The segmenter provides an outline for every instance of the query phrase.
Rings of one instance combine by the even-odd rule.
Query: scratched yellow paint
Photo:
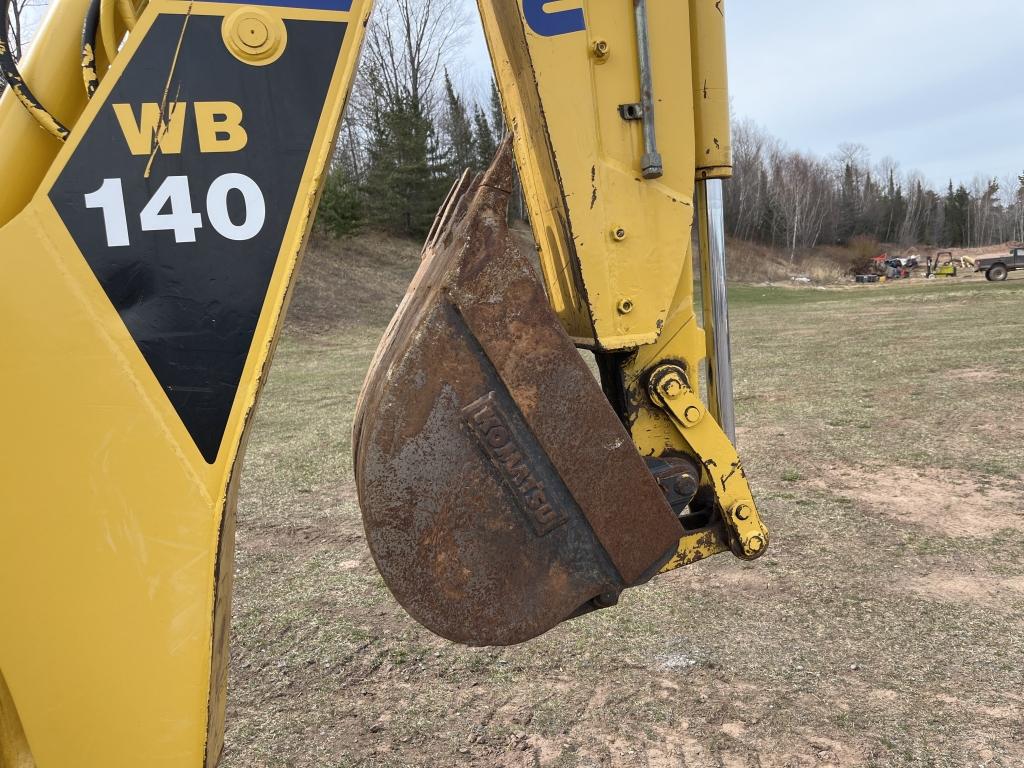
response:
[[[58,0],[48,14],[35,39],[33,47],[21,65],[22,75],[38,99],[65,125],[73,125],[85,107],[86,97],[81,74],[81,43],[83,20],[88,10],[89,0]],[[0,100],[0,125],[3,129],[3,139],[0,143],[0,169],[3,192],[0,196],[0,228],[27,205],[42,178],[62,148],[62,143],[43,129],[15,95],[5,93]]]
[[[655,342],[672,307],[675,289],[687,270],[695,163],[691,60],[688,46],[689,14],[685,3],[651,3],[652,52],[658,105],[657,123],[665,165],[665,177],[653,182],[638,181],[643,147],[641,122],[624,122],[618,111],[619,104],[641,101],[638,53],[632,3],[587,2],[571,4],[585,8],[586,29],[556,36],[544,36],[531,28],[520,3],[480,0],[479,6],[509,122],[515,133],[515,148],[529,210],[539,242],[542,265],[554,308],[571,336],[581,345],[609,350],[626,349]],[[605,42],[608,53],[598,56],[595,45]],[[630,312],[619,311],[623,300],[630,302]]]

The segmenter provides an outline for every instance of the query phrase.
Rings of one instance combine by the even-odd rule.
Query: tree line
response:
[[[482,103],[463,94],[445,66],[458,57],[468,22],[459,0],[382,0],[367,34],[367,44],[352,100],[344,122],[321,205],[320,226],[339,235],[365,226],[415,238],[425,234],[448,189],[465,168],[481,169],[487,166],[505,129],[496,87]],[[788,250],[792,254],[823,245],[846,245],[859,238],[912,246],[975,247],[1024,239],[1024,174],[1004,179],[981,179],[935,191],[919,172],[904,173],[891,158],[874,164],[864,146],[847,143],[827,159],[791,150],[750,121],[738,121],[734,131],[734,178],[726,184],[727,225],[730,236]]]
[[[1024,174],[1003,179],[977,179],[969,185],[949,183],[945,190],[933,190],[919,172],[902,173],[897,163],[889,158],[873,165],[866,147],[854,144],[843,145],[829,159],[792,151],[750,121],[740,121],[735,125],[733,141],[735,169],[733,179],[726,183],[727,232],[734,237],[786,249],[793,255],[799,250],[834,244],[847,245],[858,237],[907,246],[978,247],[1013,241],[1024,241]]]
[[[466,168],[481,170],[488,165],[505,130],[497,88],[473,98],[454,73],[470,21],[461,0],[379,0],[367,36],[364,54],[325,185],[319,216],[320,227],[340,236],[367,227],[417,239],[426,233],[450,186]],[[936,191],[918,172],[904,173],[891,158],[874,164],[864,146],[845,144],[827,159],[791,150],[750,121],[739,121],[734,127],[734,178],[726,184],[727,225],[730,236],[796,252],[822,245],[846,244],[860,237],[910,246],[976,247],[1024,239],[1024,175],[954,184]],[[14,0],[9,10],[11,52],[20,59],[45,0]]]
[[[319,226],[336,235],[348,234],[364,226],[402,236],[419,238],[425,235],[451,186],[467,168],[481,170],[490,164],[505,129],[498,92],[492,81],[489,97],[482,103],[461,93],[448,66],[459,54],[468,20],[459,0],[387,0],[378,4],[367,37],[359,72],[320,204]]]

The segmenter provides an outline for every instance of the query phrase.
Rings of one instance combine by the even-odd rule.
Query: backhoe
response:
[[[276,0],[262,4],[190,0],[54,0],[28,59],[18,64],[0,42],[0,70],[9,86],[0,101],[0,419],[7,439],[0,468],[0,768],[215,767],[223,749],[236,505],[246,441],[269,369],[371,15],[371,0]],[[424,246],[422,265],[372,361],[354,421],[355,478],[369,547],[389,590],[414,619],[451,641],[478,646],[523,643],[587,612],[613,607],[624,590],[721,552],[754,561],[769,541],[736,449],[725,275],[722,181],[732,172],[723,4],[722,0],[478,0],[510,135],[485,174],[466,174],[451,191]],[[509,237],[507,208],[517,172],[539,253],[539,269]],[[693,286],[701,275],[701,323]],[[0,0],[2,31],[11,0]]]

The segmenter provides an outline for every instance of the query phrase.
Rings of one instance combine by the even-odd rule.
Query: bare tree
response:
[[[766,210],[769,204],[765,169],[768,158],[779,150],[778,143],[749,119],[736,122],[732,143],[734,167],[732,180],[726,187],[727,216],[734,236],[747,240],[756,240],[766,217]]]
[[[343,165],[354,179],[362,178],[370,135],[379,122],[381,113],[400,105],[410,105],[417,113],[436,119],[441,97],[445,67],[457,70],[458,58],[464,47],[468,19],[460,0],[440,0],[428,3],[421,0],[379,0],[369,26],[358,75],[340,135],[335,159],[336,165]]]
[[[439,93],[446,65],[450,65],[463,48],[468,21],[461,0],[437,0],[428,3],[421,0],[387,0],[379,5],[367,34],[362,67],[364,73],[373,75],[372,80],[377,96],[392,104],[407,100],[416,109],[426,114],[431,113],[439,101]]]
[[[1024,176],[1012,175],[1001,181],[979,177],[969,186],[950,185],[948,192],[936,192],[919,172],[904,173],[896,160],[887,157],[873,164],[869,151],[860,144],[844,144],[825,161],[811,155],[790,150],[750,121],[736,121],[733,140],[734,176],[726,188],[728,235],[786,249],[794,259],[800,250],[826,243],[848,244],[859,236],[901,245],[984,246],[1024,240]]]
[[[1024,174],[1008,174],[1000,185],[1001,193],[1001,203],[1006,213],[1004,217],[1004,227],[1001,233],[1001,239],[1007,241],[1024,242]]]
[[[797,248],[813,248],[819,244],[825,224],[835,207],[835,189],[832,174],[827,164],[817,158],[797,153],[788,154],[777,153],[773,160],[771,195],[783,220],[786,234],[786,245],[790,250],[791,261],[795,260]]]
[[[37,23],[47,4],[47,0],[13,0],[9,6],[7,35],[10,51],[16,61],[21,61],[29,45]],[[6,87],[6,83],[0,75],[0,93]]]
[[[906,189],[908,189],[906,214],[899,232],[899,240],[901,244],[909,246],[919,241],[921,233],[927,231],[931,214],[931,201],[926,188],[926,181],[920,173],[912,172],[906,179]]]
[[[870,164],[870,152],[867,147],[862,144],[849,142],[840,144],[834,156],[834,160],[840,170],[844,168],[848,165],[856,169],[866,170]]]

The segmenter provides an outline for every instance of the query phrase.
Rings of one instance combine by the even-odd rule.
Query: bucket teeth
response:
[[[684,531],[591,373],[550,308],[533,266],[519,251],[507,228],[507,209],[514,174],[510,143],[505,141],[493,165],[478,179],[463,178],[453,189],[432,230],[419,271],[378,349],[357,407],[354,439],[356,480],[370,549],[389,589],[414,618],[439,635],[467,645],[510,645],[528,640],[585,611],[614,604],[619,593],[652,577],[674,553]]]

